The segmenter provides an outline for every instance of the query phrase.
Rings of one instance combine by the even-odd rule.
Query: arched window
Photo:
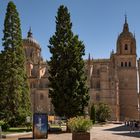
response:
[[[125,44],[125,48],[123,49],[128,50],[128,46],[129,45]]]
[[[127,62],[125,62],[125,67],[127,67]]]
[[[123,67],[123,62],[121,62],[121,67]]]
[[[129,62],[129,67],[131,67],[131,62]]]

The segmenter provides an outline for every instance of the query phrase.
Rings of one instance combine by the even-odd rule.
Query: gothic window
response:
[[[123,67],[123,62],[121,62],[121,67]]]
[[[129,62],[129,67],[131,67],[131,62]]]
[[[128,46],[129,45],[125,44],[125,50],[128,50]]]
[[[99,68],[97,71],[97,74],[99,77],[100,73]]]
[[[125,67],[127,67],[127,62],[125,62]]]

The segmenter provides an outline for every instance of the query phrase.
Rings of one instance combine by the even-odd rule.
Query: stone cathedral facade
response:
[[[134,119],[138,119],[139,114],[138,109],[138,82],[140,70],[140,59],[137,61],[136,46],[136,42],[135,37],[129,30],[129,28],[126,17],[122,32],[119,34],[116,45],[116,52],[112,51],[109,59],[91,59],[89,55],[89,60],[85,60],[86,71],[87,77],[87,82],[90,90],[89,91],[90,99],[89,104],[89,108],[93,103],[95,104],[101,102],[107,103],[112,109],[111,120],[117,120]],[[48,79],[48,67],[47,62],[42,59],[41,54],[41,48],[38,42],[34,39],[30,30],[28,34],[27,38],[23,39],[23,44],[25,49],[26,59],[26,64],[30,86],[31,91],[32,111],[35,112],[39,112],[54,113],[52,105],[48,95],[49,90],[48,89],[49,80]]]
[[[88,82],[88,84],[90,88],[89,92],[90,96],[90,107],[93,103],[95,104],[101,102],[103,102],[109,105],[112,109],[111,120],[119,120],[138,119],[138,114],[139,116],[138,109],[138,72],[140,72],[140,60],[137,61],[136,47],[136,43],[135,36],[129,31],[129,27],[127,22],[127,18],[125,16],[125,23],[124,23],[122,32],[119,35],[116,44],[116,54],[113,50],[112,52],[109,59],[93,59],[89,58],[86,64],[87,68]],[[138,66],[137,64],[138,61]]]
[[[49,83],[48,78],[48,69],[47,62],[43,60],[43,59],[41,56],[41,48],[38,42],[34,39],[32,34],[31,29],[30,29],[28,33],[27,38],[23,39],[23,44],[25,52],[26,58],[26,65],[27,73],[29,81],[30,87],[30,94],[32,106],[31,105],[32,112],[42,112],[46,113],[53,112],[51,107],[52,105],[50,100],[48,96],[48,91],[49,93],[48,86]]]

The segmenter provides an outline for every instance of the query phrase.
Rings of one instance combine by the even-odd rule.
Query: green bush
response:
[[[10,119],[9,123],[10,127],[15,127],[22,126],[26,126],[27,121],[26,123],[26,117],[28,116],[24,115],[20,115],[20,117],[18,114],[17,116]]]
[[[111,115],[111,109],[107,104],[103,103],[99,103],[96,107],[96,120],[99,122],[104,122],[111,117],[110,113]]]
[[[0,125],[2,129],[2,131],[4,131],[8,130],[10,126],[9,125],[8,123],[2,120],[0,120]]]
[[[90,131],[90,129],[92,126],[92,121],[89,119],[79,116],[78,117],[70,118],[68,121],[68,126],[72,132],[87,132],[89,129]]]
[[[91,121],[92,119],[93,125],[95,123],[96,119],[96,110],[94,104],[93,104],[91,108],[90,117]]]

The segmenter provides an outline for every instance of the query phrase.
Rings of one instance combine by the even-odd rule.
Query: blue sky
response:
[[[116,52],[116,43],[118,35],[122,30],[124,22],[124,16],[126,12],[128,18],[129,28],[132,33],[135,32],[137,44],[137,56],[140,57],[140,0],[13,0],[17,7],[17,9],[20,15],[22,32],[22,38],[26,38],[30,26],[31,26],[34,38],[38,41],[42,49],[42,54],[43,58],[49,60],[51,55],[47,46],[49,45],[49,38],[54,34],[55,30],[55,17],[57,13],[58,7],[63,4],[63,5],[67,6],[71,15],[71,20],[73,24],[73,28],[72,29],[74,33],[79,35],[79,39],[83,41],[85,45],[85,50],[86,55],[84,56],[85,60],[88,56],[89,52],[93,58],[110,58],[110,53],[113,48]],[[9,0],[0,0],[0,40],[3,36],[3,30],[4,26],[3,26],[6,9]],[[2,41],[0,41],[0,45],[2,46]]]

